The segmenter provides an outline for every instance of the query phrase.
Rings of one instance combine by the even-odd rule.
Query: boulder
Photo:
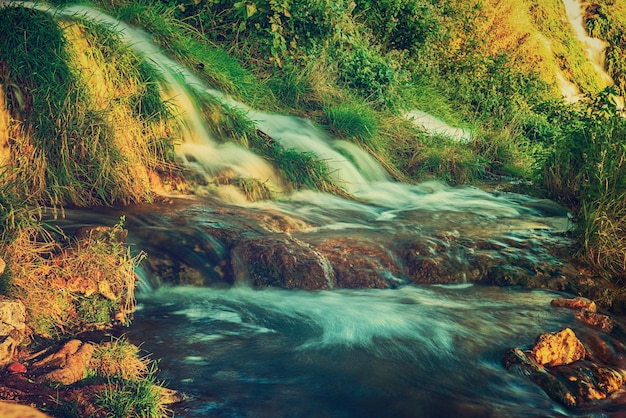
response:
[[[337,287],[354,289],[363,288],[388,288],[400,284],[400,279],[393,279],[403,276],[393,257],[382,245],[372,242],[343,237],[334,237],[315,244],[315,248],[327,258],[332,265],[336,275]]]
[[[240,281],[249,281],[254,287],[275,287],[307,289],[328,289],[336,286],[336,277],[328,259],[308,244],[289,236],[267,236],[248,240],[235,247],[232,251],[233,269],[236,279]]]
[[[91,344],[74,339],[69,341],[58,351],[33,364],[34,367],[40,369],[53,369],[39,376],[38,382],[43,383],[47,382],[60,383],[64,385],[69,385],[83,379],[93,355],[95,347]]]
[[[0,296],[0,366],[5,366],[12,362],[18,347],[24,338],[26,326],[25,323],[25,308],[21,301]]]
[[[556,333],[547,333],[540,335],[536,343],[531,350],[531,354],[533,358],[538,364],[552,367],[572,363],[576,361],[584,359],[586,354],[586,350],[582,342],[576,336],[570,328],[566,328]]]

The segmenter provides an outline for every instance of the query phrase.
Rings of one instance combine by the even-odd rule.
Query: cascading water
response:
[[[472,187],[452,188],[439,183],[408,185],[391,181],[380,165],[360,148],[328,136],[308,120],[254,111],[207,87],[194,74],[159,51],[147,34],[87,6],[70,6],[55,12],[67,16],[81,15],[115,26],[132,48],[149,58],[167,79],[167,87],[183,114],[184,144],[177,150],[183,158],[211,176],[226,168],[244,176],[277,180],[270,165],[249,151],[232,144],[217,144],[211,139],[188,94],[187,87],[217,97],[226,104],[247,112],[257,127],[288,148],[311,152],[327,162],[337,182],[358,198],[354,200],[303,190],[278,200],[235,205],[212,197],[178,200],[168,206],[79,212],[69,210],[62,226],[67,231],[83,224],[113,223],[124,213],[131,246],[149,253],[138,294],[139,305],[129,336],[160,360],[161,377],[172,388],[186,392],[190,399],[176,415],[186,417],[478,417],[573,416],[524,377],[505,371],[501,359],[508,347],[528,345],[539,333],[568,326],[584,331],[590,327],[574,321],[572,312],[550,307],[551,293],[476,286],[465,282],[489,283],[521,275],[563,274],[557,269],[549,272],[545,266],[565,263],[549,251],[565,241],[556,234],[569,228],[566,212],[552,202],[511,193],[489,193]],[[314,291],[275,289],[252,290],[251,285],[293,287],[294,282],[308,283]],[[413,285],[421,282],[454,284],[424,287]],[[367,290],[332,289],[350,287],[380,287]],[[202,286],[174,285],[191,282]]]
[[[583,6],[579,0],[563,0],[567,17],[578,38],[585,48],[589,60],[593,65],[596,71],[606,85],[607,86],[613,85],[614,81],[606,71],[605,58],[605,50],[608,45],[605,41],[597,38],[593,38],[588,35],[584,26],[583,15]]]

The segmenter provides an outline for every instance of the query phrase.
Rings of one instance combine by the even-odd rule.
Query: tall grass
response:
[[[22,301],[27,308],[28,316],[27,325],[34,335],[50,339],[56,339],[94,325],[109,325],[115,318],[122,323],[128,324],[134,308],[135,268],[142,256],[131,256],[128,249],[123,244],[116,242],[114,237],[121,228],[121,224],[112,228],[110,239],[90,238],[72,246],[68,246],[53,239],[51,235],[41,237],[42,229],[35,227],[20,229],[14,236],[13,240],[2,247],[7,263],[11,268],[11,282],[7,294]]]
[[[158,43],[181,63],[196,70],[196,74],[210,86],[231,95],[256,107],[263,107],[267,108],[273,106],[273,97],[270,90],[226,51],[209,43],[199,30],[175,17],[176,8],[167,6],[157,2],[138,2],[116,1],[105,5],[112,13],[122,20],[139,26],[150,32]]]
[[[23,193],[34,200],[58,206],[68,203],[80,206],[136,202],[152,199],[147,169],[164,171],[173,158],[173,147],[165,141],[167,112],[160,102],[157,81],[145,64],[122,45],[112,31],[89,23],[65,25],[62,29],[49,15],[35,10],[18,7],[5,7],[0,17],[0,49],[5,77],[19,87],[24,96],[19,109],[12,108],[11,124],[23,126],[21,135],[17,135],[11,143],[10,159],[12,181],[24,185]],[[80,70],[88,67],[92,72]]]
[[[544,184],[554,197],[568,204],[573,210],[578,219],[577,236],[581,244],[580,257],[604,277],[622,283],[626,278],[626,170],[626,122],[611,103],[608,96],[604,95],[597,98],[591,105],[583,107],[578,111],[568,112],[557,116],[563,130],[556,143],[552,155],[548,158],[544,173]]]

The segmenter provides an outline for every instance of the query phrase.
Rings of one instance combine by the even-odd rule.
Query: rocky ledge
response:
[[[540,335],[533,346],[527,349],[513,348],[506,353],[504,363],[507,368],[527,377],[536,384],[552,399],[568,407],[580,407],[591,410],[601,403],[621,408],[625,407],[624,389],[626,361],[626,333],[624,327],[610,316],[596,312],[595,302],[585,298],[579,297],[571,299],[556,299],[552,301],[552,306],[574,309],[576,318],[595,329],[594,333],[581,327],[578,335],[570,328]]]

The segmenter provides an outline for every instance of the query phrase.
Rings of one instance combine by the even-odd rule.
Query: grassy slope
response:
[[[542,165],[547,155],[560,154],[549,161],[565,161],[571,149],[569,138],[579,134],[563,130],[556,73],[560,70],[586,93],[595,94],[600,86],[564,16],[560,1],[418,1],[405,3],[388,0],[346,2],[299,0],[283,4],[253,0],[246,7],[228,0],[193,3],[118,0],[100,4],[122,19],[146,28],[165,49],[212,85],[257,108],[309,116],[335,134],[362,146],[380,159],[398,179],[415,180],[433,176],[457,183],[477,181],[488,171],[544,180]],[[13,168],[3,179],[39,202],[86,205],[135,202],[150,199],[155,176],[172,170],[173,142],[177,132],[158,89],[159,76],[105,29],[86,24],[66,23],[60,33],[48,16],[22,10],[36,24],[26,30],[29,50],[20,52],[22,38],[8,32],[1,37],[6,58],[0,64],[7,105],[12,110],[9,129],[22,134],[10,144]],[[341,193],[314,158],[282,149],[259,134],[245,117],[206,98],[199,98],[208,124],[219,139],[235,141],[265,156],[296,186]],[[453,124],[470,127],[475,134],[473,143],[465,145],[443,138],[430,138],[400,116],[406,110],[422,107]],[[594,30],[609,38],[615,34],[609,29],[624,10],[611,5],[615,14],[596,17]],[[582,205],[582,182],[575,180],[562,187],[553,187],[554,198],[576,194],[574,205]],[[252,198],[272,195],[253,179],[236,179],[238,185]],[[567,168],[549,180],[563,182],[580,163]],[[56,62],[56,76],[47,75],[48,62]],[[28,55],[36,50],[43,61]],[[32,74],[44,74],[39,81]],[[96,68],[90,73],[80,68]]]

